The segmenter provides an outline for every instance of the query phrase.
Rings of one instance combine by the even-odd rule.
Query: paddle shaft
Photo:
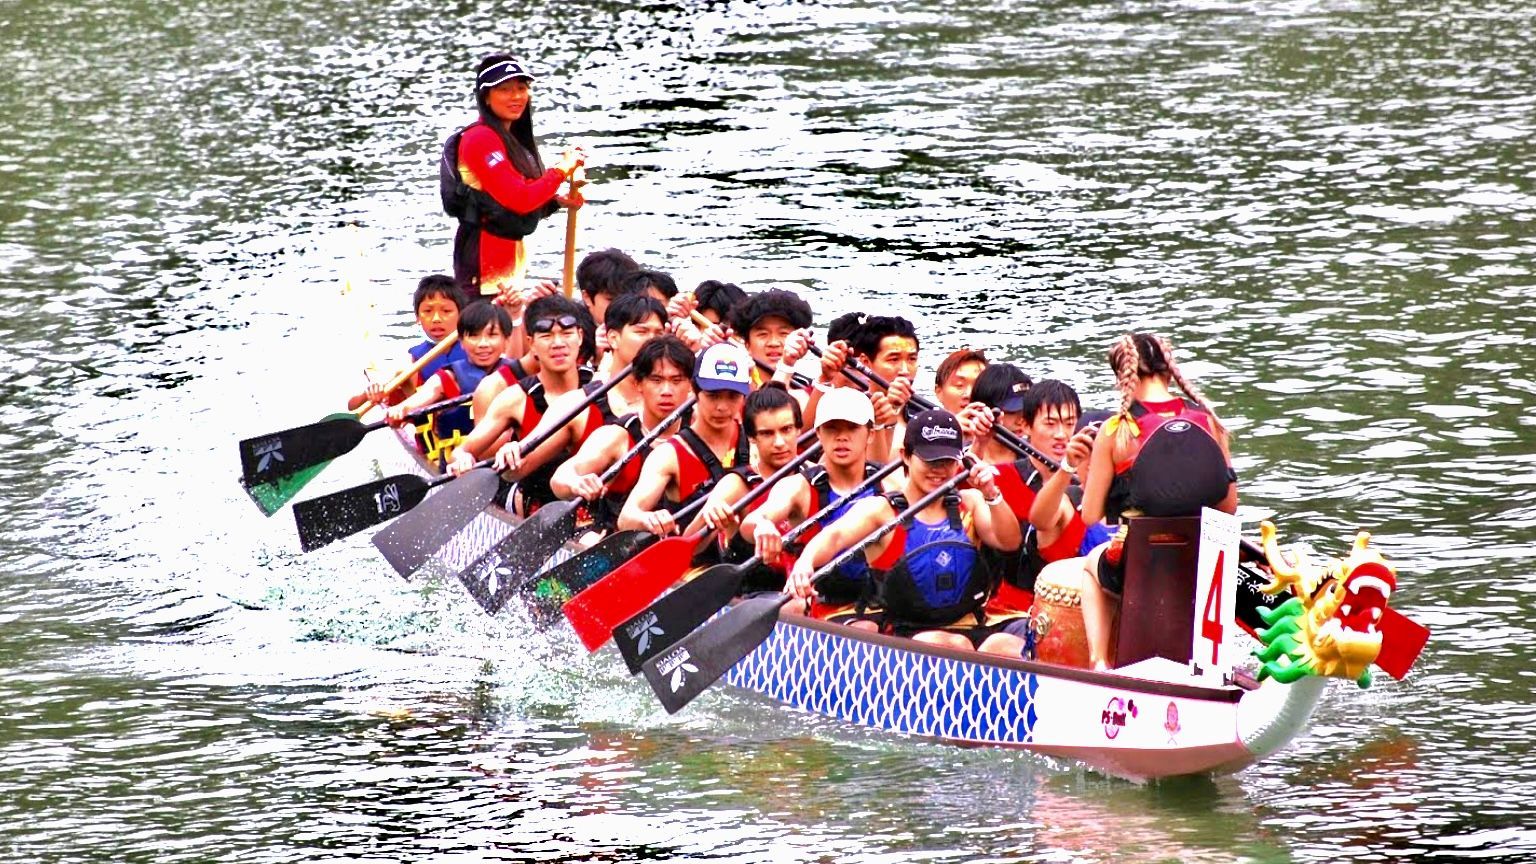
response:
[[[683,415],[697,403],[697,395],[690,397],[662,419],[617,461],[600,475],[600,482],[605,486],[610,482],[649,445],[655,441],[665,430],[680,420]]]
[[[867,478],[843,497],[833,499],[820,509],[807,517],[782,537],[784,543],[793,542],[817,524],[819,520],[853,498],[879,483],[896,470],[902,467],[902,460],[894,460],[882,466],[875,474]],[[743,573],[755,565],[763,563],[759,556],[755,555],[737,566]]]
[[[746,600],[717,620],[694,631],[672,646],[647,660],[642,667],[648,683],[669,713],[675,713],[699,695],[772,634],[782,608],[796,597],[787,593],[777,597],[768,596]],[[844,562],[884,536],[953,489],[969,475],[963,471],[918,500],[894,519],[859,541],[815,573],[812,584],[829,575]]]
[[[709,619],[737,593],[746,574],[763,561],[755,555],[740,564],[723,564],[680,586],[674,591],[662,597],[616,627],[613,637],[632,674],[637,673],[645,661],[664,650]],[[837,497],[808,517],[783,537],[785,542],[792,542],[816,525],[820,519],[880,482],[903,463],[897,460],[882,467],[843,496]]]
[[[383,394],[388,395],[408,381],[430,363],[450,351],[459,339],[459,333],[454,331],[442,339],[412,364],[389,381],[383,389]],[[351,413],[360,418],[375,404],[371,401],[366,401]]]

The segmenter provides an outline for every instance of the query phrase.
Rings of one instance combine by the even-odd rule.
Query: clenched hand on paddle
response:
[[[666,538],[647,549],[607,576],[587,588],[564,605],[563,611],[588,651],[596,650],[607,640],[617,625],[628,619],[654,600],[675,581],[687,567],[701,542],[713,534],[714,528],[706,528],[683,536]],[[738,515],[769,490],[774,483],[798,469],[801,464],[819,454],[821,445],[817,443],[806,449],[755,487],[729,508],[730,515]]]
[[[319,422],[241,441],[239,447],[242,469],[242,485],[265,515],[270,516],[290,500],[334,459],[354,449],[367,433],[386,425],[382,421],[364,425],[358,420],[375,403],[369,401],[352,411],[329,415]],[[388,395],[409,381],[426,365],[451,350],[458,340],[457,332],[451,333],[382,388],[382,394]],[[413,420],[462,402],[458,400],[446,400],[420,409],[411,415]]]
[[[631,673],[638,673],[645,662],[709,619],[736,596],[747,573],[766,561],[755,555],[740,564],[718,563],[681,585],[614,629],[613,638]],[[849,500],[861,496],[903,465],[900,460],[892,460],[844,496],[834,498],[783,536],[782,543],[792,543],[819,524],[820,520]]]

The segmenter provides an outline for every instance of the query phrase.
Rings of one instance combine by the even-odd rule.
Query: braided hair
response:
[[[1183,376],[1174,361],[1172,345],[1165,339],[1155,334],[1137,332],[1125,334],[1118,338],[1108,351],[1108,362],[1116,377],[1116,385],[1122,397],[1114,433],[1116,448],[1128,449],[1133,446],[1137,428],[1131,414],[1131,406],[1134,401],[1138,383],[1142,378],[1164,377],[1169,379],[1183,395],[1198,404],[1211,418],[1212,426],[1221,438],[1225,438],[1227,433],[1216,414],[1201,392]]]

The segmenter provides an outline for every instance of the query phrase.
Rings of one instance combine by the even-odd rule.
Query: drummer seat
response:
[[[1185,664],[1191,659],[1191,631],[1193,624],[1201,521],[1199,517],[1135,517],[1130,519],[1125,542],[1125,579],[1119,614],[1118,640],[1114,656],[1114,668],[1123,667],[1151,657],[1162,657]]]

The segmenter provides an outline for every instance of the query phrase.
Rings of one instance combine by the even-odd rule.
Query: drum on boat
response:
[[[1043,567],[1036,579],[1033,605],[1030,612],[1031,625],[1035,633],[1035,658],[1041,661],[1079,668],[1089,668],[1090,654],[1083,623],[1081,604],[1081,584],[1084,577],[1083,558],[1078,557],[1052,562]]]

